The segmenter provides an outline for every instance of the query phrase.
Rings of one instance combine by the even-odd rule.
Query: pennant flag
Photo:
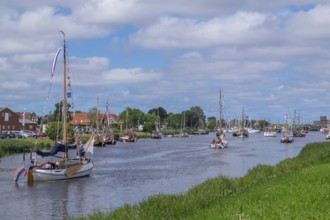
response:
[[[61,50],[61,48],[59,48],[56,53],[52,63],[51,74],[51,80],[53,77],[55,69],[58,56]]]
[[[22,115],[22,124],[24,130],[25,122],[25,113],[26,115],[25,110]]]
[[[19,177],[24,173],[25,176],[25,172],[26,170],[22,164],[20,164],[16,169],[14,173],[13,174],[13,180],[14,178],[15,182],[18,182]]]

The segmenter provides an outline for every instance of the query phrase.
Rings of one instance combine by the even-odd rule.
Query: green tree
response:
[[[182,120],[182,116],[181,114],[177,114],[171,113],[168,115],[167,122],[167,126],[172,128],[175,129],[179,129],[181,128]]]
[[[148,113],[148,114],[152,114],[159,115],[161,121],[164,121],[168,116],[167,111],[162,107],[157,107],[159,108],[154,108],[149,110]]]
[[[205,116],[203,111],[201,107],[197,106],[193,106],[195,107],[191,107],[190,110],[185,111],[185,127],[195,128],[200,127],[199,124],[201,123],[205,124]]]
[[[214,116],[210,117],[208,117],[207,120],[207,129],[210,130],[215,130],[217,123],[216,117]]]
[[[129,107],[127,107],[124,111],[119,114],[120,122],[121,120],[124,125],[123,126],[125,129],[127,125],[127,128],[136,128],[139,124],[143,124],[145,120],[145,113],[138,109],[133,109]]]
[[[155,130],[155,123],[157,119],[157,116],[155,114],[149,113],[146,115],[146,119],[144,125],[144,130],[147,132],[153,132],[151,131]]]
[[[63,139],[63,123],[53,122],[49,122],[47,125],[46,134],[51,140],[58,141],[62,141]],[[74,131],[72,126],[70,125],[67,126],[68,131],[67,136],[69,138],[73,138],[74,134]]]
[[[50,113],[47,117],[47,121],[50,122],[61,121],[63,117],[62,115],[63,113],[62,111],[63,101],[60,102],[55,104],[55,109],[52,113],[51,111]],[[67,105],[67,121],[69,121],[71,120],[70,111],[71,106],[68,102]]]

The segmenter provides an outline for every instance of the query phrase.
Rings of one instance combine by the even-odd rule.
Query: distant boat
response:
[[[285,117],[285,125],[282,138],[281,138],[280,142],[283,143],[292,143],[294,141],[292,133],[290,129],[289,130],[288,119],[288,114],[286,110]]]
[[[126,120],[125,118],[126,128],[123,132],[122,123],[120,123],[120,136],[118,140],[121,142],[126,143],[136,143],[137,141],[136,133],[134,129],[128,128],[128,108],[126,111]]]
[[[104,147],[106,146],[104,140],[105,140],[105,136],[102,130],[102,133],[99,129],[99,110],[98,106],[99,102],[99,98],[97,98],[96,116],[96,133],[94,139],[94,146],[97,147]]]
[[[225,140],[224,137],[225,136],[224,133],[222,126],[222,93],[220,88],[219,103],[219,119],[218,126],[216,134],[216,138],[212,140],[211,144],[209,146],[210,148],[221,149],[228,147],[229,142]]]
[[[277,133],[278,133],[274,128],[268,127],[267,127],[264,132],[264,137],[277,137]]]
[[[297,130],[293,130],[292,133],[293,137],[305,137],[306,135],[306,133],[301,129],[295,129]]]
[[[114,137],[113,131],[111,127],[111,117],[109,107],[108,101],[107,100],[106,108],[105,119],[104,117],[103,122],[105,121],[105,123],[103,123],[103,137],[103,141],[105,145],[115,145],[116,143],[116,141]]]
[[[326,140],[329,140],[330,138],[330,133],[327,133],[326,136]]]
[[[66,72],[66,53],[65,34],[61,31],[63,35],[64,39],[63,51],[64,65],[64,69],[63,73],[64,79],[63,92],[63,121],[62,119],[63,127],[63,140],[65,140],[64,144],[58,143],[53,146],[52,150],[47,152],[43,151],[37,150],[31,153],[31,159],[32,165],[28,169],[28,181],[31,182],[45,181],[64,180],[80,177],[91,175],[90,174],[94,166],[93,161],[89,158],[85,158],[85,153],[89,152],[93,153],[93,134],[85,145],[77,146],[77,156],[69,159],[68,150],[68,145],[65,143],[67,139],[67,94],[66,89],[67,85],[66,80],[67,79]],[[38,162],[37,154],[43,157],[51,157],[52,159],[45,162]],[[58,160],[55,159],[59,157],[52,157],[59,152],[63,152],[63,157]]]
[[[242,108],[242,121],[241,128],[238,129],[233,132],[233,136],[238,137],[245,138],[249,136],[249,133],[247,129],[245,129],[245,123],[244,112],[244,108]]]
[[[193,132],[193,134],[198,135],[206,135],[210,133],[208,131],[203,129],[199,129],[198,131]]]
[[[157,121],[155,123],[155,130],[152,132],[151,137],[153,139],[161,139],[162,137],[162,135],[160,131],[160,118],[158,114],[157,117]]]
[[[252,127],[252,117],[250,114],[250,126],[251,127],[247,128],[249,134],[259,133],[262,132],[258,129],[256,129]]]
[[[277,137],[277,132],[275,131],[265,131],[264,133],[264,137]]]
[[[181,132],[179,136],[180,137],[186,138],[187,137],[191,137],[191,135],[190,135],[186,132],[185,131],[185,122],[186,124],[185,117],[185,112],[184,110],[183,117],[183,124],[182,122],[183,126],[183,129],[182,127]]]

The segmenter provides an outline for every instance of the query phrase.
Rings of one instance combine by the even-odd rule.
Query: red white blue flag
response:
[[[26,176],[25,173],[27,171],[23,165],[21,163],[16,169],[14,173],[13,174],[13,180],[14,178],[15,182],[18,182],[19,177],[24,173],[24,176]]]
[[[59,48],[56,53],[52,63],[51,74],[51,78],[53,78],[54,73],[55,69],[58,56],[61,50],[61,48]]]

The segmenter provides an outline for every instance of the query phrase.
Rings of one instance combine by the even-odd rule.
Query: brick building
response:
[[[320,116],[320,121],[313,121],[313,125],[315,126],[322,127],[330,127],[330,122],[328,119],[327,121],[327,116]]]
[[[29,119],[25,118],[25,120],[24,121],[21,113],[18,113],[12,111],[12,110],[7,107],[0,107],[0,131],[8,131],[27,130],[36,131],[37,129],[37,123]]]

